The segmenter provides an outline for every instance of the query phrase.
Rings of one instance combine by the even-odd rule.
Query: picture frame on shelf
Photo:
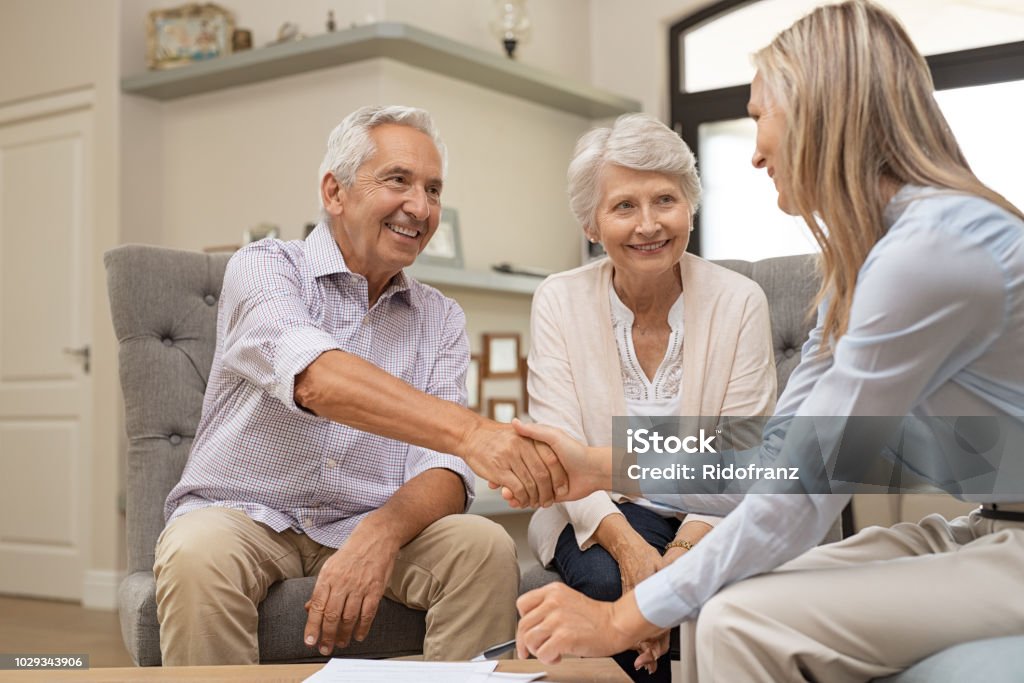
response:
[[[178,7],[151,11],[147,17],[147,64],[150,69],[163,70],[191,64],[230,54],[234,27],[234,16],[229,10],[212,3],[203,4],[189,3]]]
[[[422,264],[461,269],[463,265],[463,254],[457,209],[445,207],[442,211],[437,229],[426,246],[416,259],[417,264]]]
[[[481,358],[479,354],[472,354],[467,369],[466,381],[467,393],[467,408],[480,413],[481,407],[482,386],[481,367]]]
[[[488,398],[488,417],[496,422],[507,423],[511,423],[514,418],[518,417],[519,413],[519,405],[517,399],[509,397]]]
[[[512,332],[505,333],[483,333],[482,377],[488,379],[516,379],[520,377],[520,334]]]

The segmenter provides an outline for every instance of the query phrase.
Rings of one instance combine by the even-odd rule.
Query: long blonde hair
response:
[[[886,231],[882,213],[894,190],[906,183],[943,188],[980,196],[1024,219],[1022,212],[975,177],[937,104],[929,68],[897,18],[867,0],[852,0],[818,8],[786,29],[753,57],[770,99],[785,112],[787,124],[779,152],[790,185],[793,207],[808,225],[821,250],[822,283],[815,303],[829,299],[824,321],[824,350],[829,349],[846,332],[857,275],[870,251]]]

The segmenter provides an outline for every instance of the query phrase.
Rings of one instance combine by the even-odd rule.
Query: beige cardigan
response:
[[[529,414],[536,422],[554,425],[593,447],[612,444],[612,416],[627,415],[618,350],[614,339],[608,293],[613,269],[608,258],[546,278],[533,297],[531,317],[531,345],[528,361]],[[683,392],[681,416],[758,416],[772,414],[776,397],[776,377],[767,300],[759,286],[748,278],[687,253],[680,262],[684,297]],[[568,522],[573,524],[578,544],[583,550],[593,544],[592,537],[604,516],[619,513],[613,501],[624,497],[599,491],[581,500],[536,511],[529,525],[529,545],[543,566],[550,565],[558,536]]]

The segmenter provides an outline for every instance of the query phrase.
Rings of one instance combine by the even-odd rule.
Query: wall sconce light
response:
[[[496,19],[491,24],[492,33],[501,40],[508,57],[514,60],[514,54],[518,45],[528,39],[531,27],[526,8],[526,0],[495,0]]]

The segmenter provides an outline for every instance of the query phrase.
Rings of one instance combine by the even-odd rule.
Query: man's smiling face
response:
[[[339,212],[332,216],[332,232],[342,251],[349,269],[374,282],[386,282],[402,269],[412,264],[436,230],[441,212],[442,166],[440,154],[431,138],[417,129],[398,124],[384,124],[369,130],[376,152],[360,166],[350,187],[338,186],[337,193]]]

